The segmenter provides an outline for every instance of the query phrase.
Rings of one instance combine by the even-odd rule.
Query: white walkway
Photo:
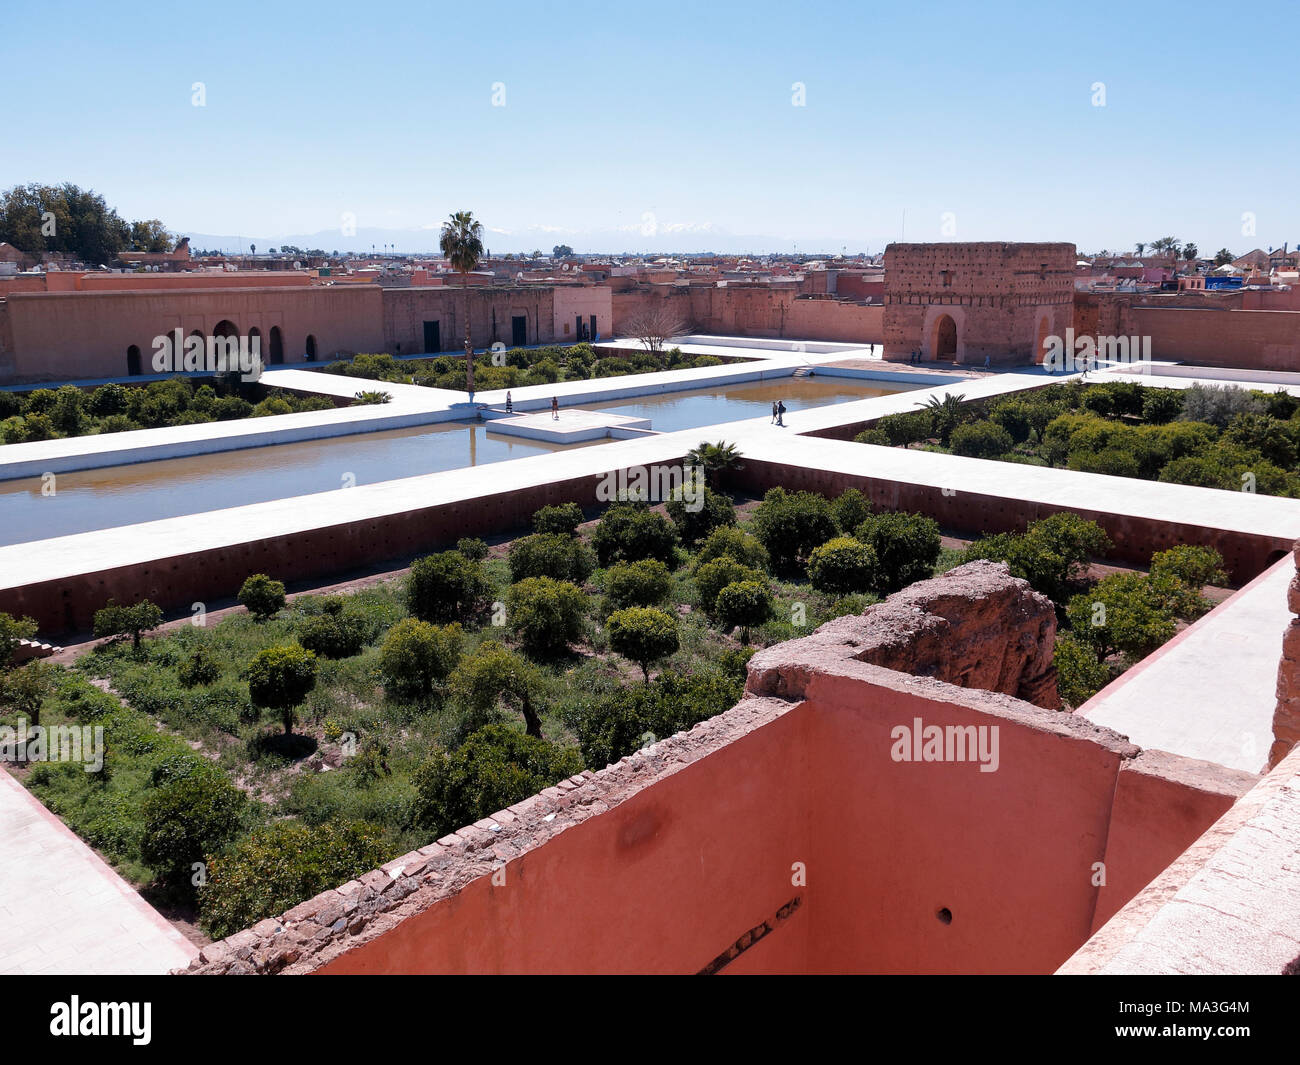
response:
[[[1272,743],[1272,721],[1276,700],[1276,683],[1283,633],[1293,618],[1287,606],[1287,587],[1296,570],[1290,554],[1169,643],[1100,692],[1076,711],[1094,722],[1126,735],[1142,748],[1153,748],[1253,773],[1262,772]]]
[[[0,975],[60,974],[161,974],[188,964],[199,950],[161,917],[125,881],[5,770],[0,768],[0,904]]]

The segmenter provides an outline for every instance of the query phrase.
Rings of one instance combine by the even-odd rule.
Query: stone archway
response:
[[[1050,313],[1040,313],[1034,337],[1033,364],[1040,365],[1044,363],[1048,345],[1048,339],[1052,334],[1052,321]]]
[[[317,354],[317,344],[314,335],[308,335],[305,344],[305,355],[307,361],[315,361]]]
[[[138,376],[142,374],[141,355],[141,350],[138,345],[133,345],[128,346],[127,353],[127,367],[129,376]]]
[[[213,336],[217,338],[239,337],[238,327],[228,319],[222,319],[215,327],[213,331]]]
[[[930,349],[934,360],[944,362],[955,362],[958,348],[958,337],[957,324],[952,316],[948,314],[943,314],[937,317],[932,328]]]
[[[271,364],[282,364],[284,361],[284,348],[282,332],[279,326],[273,326],[270,331],[269,342],[269,356]]]

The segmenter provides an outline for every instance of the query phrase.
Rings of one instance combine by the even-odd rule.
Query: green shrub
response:
[[[142,600],[130,606],[116,604],[110,599],[108,604],[93,615],[93,632],[96,637],[112,637],[131,636],[134,651],[139,652],[143,633],[157,627],[162,621],[162,610],[149,600]]]
[[[208,648],[200,646],[182,660],[177,668],[178,679],[187,687],[212,684],[221,676],[220,663]]]
[[[840,531],[847,535],[871,515],[872,509],[869,500],[861,491],[854,487],[843,491],[831,504],[832,515]]]
[[[1073,588],[1084,578],[1090,558],[1105,557],[1112,547],[1109,538],[1096,523],[1069,512],[1059,512],[1030,524],[1023,535],[997,534],[979,539],[963,553],[962,562],[983,559],[1007,562],[1012,575],[1027,580],[1033,588],[1059,603],[1065,603]]]
[[[894,446],[886,430],[878,428],[869,428],[857,434],[854,438],[854,442],[878,446]]]
[[[1058,691],[1063,702],[1073,709],[1077,709],[1110,681],[1110,671],[1104,663],[1099,662],[1093,648],[1067,634],[1058,634],[1054,651],[1054,664],[1057,671]]]
[[[671,566],[675,560],[676,534],[672,526],[664,516],[650,510],[642,503],[621,502],[610,506],[599,521],[592,537],[592,544],[601,566],[607,566],[616,561],[630,562],[652,558]]]
[[[1153,554],[1150,565],[1151,576],[1167,575],[1197,589],[1208,585],[1225,586],[1229,580],[1223,568],[1223,560],[1219,552],[1211,548],[1191,545],[1181,545]]]
[[[1157,583],[1140,574],[1113,574],[1102,579],[1092,589],[1071,598],[1066,609],[1072,637],[1093,648],[1099,662],[1117,652],[1135,661],[1147,656],[1172,638],[1176,631],[1176,620],[1167,598]]]
[[[706,537],[716,528],[734,526],[736,522],[734,505],[730,497],[697,483],[693,493],[688,493],[681,488],[676,489],[665,507],[682,542],[689,546],[693,546]]]
[[[813,588],[819,591],[837,595],[842,595],[867,591],[874,586],[877,561],[873,549],[850,537],[842,536],[832,539],[814,550],[809,558],[808,575]]]
[[[283,912],[324,891],[357,878],[385,861],[389,856],[375,827],[360,823],[308,825],[284,819],[255,830],[225,853],[210,860],[207,883],[199,893],[200,924],[212,938],[221,939]]]
[[[487,557],[489,550],[487,544],[480,538],[467,538],[458,539],[456,550],[466,558],[475,561],[480,561]]]
[[[364,620],[348,612],[327,612],[316,615],[308,616],[297,623],[296,631],[300,645],[321,658],[341,659],[357,655],[364,648],[366,631]]]
[[[768,553],[757,538],[737,527],[728,526],[713,530],[705,539],[696,552],[694,566],[697,571],[703,565],[718,558],[727,557],[755,570],[766,571],[770,563]]]
[[[380,650],[379,667],[386,690],[398,695],[418,695],[426,699],[432,694],[435,685],[448,677],[460,659],[463,637],[462,627],[456,623],[441,627],[413,618],[404,618],[390,629]]]
[[[301,647],[291,645],[266,648],[256,655],[245,670],[252,702],[258,709],[272,709],[280,714],[285,734],[290,734],[295,720],[296,708],[316,686],[318,666],[315,654]]]
[[[221,771],[212,767],[195,769],[150,794],[141,807],[142,832],[140,850],[142,860],[172,885],[181,887],[190,881],[193,864],[204,862],[233,839],[240,829],[246,801],[243,793],[231,783]]]
[[[38,631],[38,625],[32,618],[25,616],[16,618],[6,613],[0,612],[0,673],[8,669],[12,664],[14,654],[23,639],[32,639]]]
[[[875,428],[885,433],[891,446],[902,447],[928,439],[935,434],[931,417],[928,411],[915,411],[888,415],[878,420]]]
[[[542,685],[541,674],[532,663],[494,640],[486,640],[459,664],[451,676],[449,684],[454,700],[463,712],[462,726],[468,733],[494,721],[504,696],[515,703],[523,716],[527,734],[541,738],[541,723],[536,704]]]
[[[1162,425],[1170,422],[1179,417],[1183,408],[1183,397],[1180,389],[1155,387],[1147,387],[1144,391],[1141,413],[1145,421],[1151,424]]]
[[[503,725],[491,725],[477,731],[452,752],[438,752],[421,765],[412,777],[415,791],[414,817],[433,839],[496,813],[583,770],[578,752],[558,746]]]
[[[663,611],[650,607],[628,607],[615,612],[607,619],[610,645],[615,652],[636,663],[642,668],[645,682],[649,683],[649,664],[675,653],[681,647],[676,619]]]
[[[705,612],[710,614],[714,612],[718,595],[725,586],[738,582],[763,582],[763,577],[761,573],[727,556],[723,556],[707,562],[697,568],[694,575],[701,605]]]
[[[282,582],[273,580],[266,575],[258,573],[250,576],[244,581],[236,600],[259,621],[267,620],[284,608],[286,601],[285,587]]]
[[[753,520],[754,533],[766,549],[777,572],[790,573],[798,569],[813,549],[835,536],[838,530],[830,503],[821,495],[804,491],[789,493],[778,487],[769,490],[754,511]]]
[[[581,585],[596,567],[591,550],[579,540],[567,534],[551,533],[526,536],[515,541],[510,548],[508,560],[512,582],[531,577],[550,577]]]
[[[1015,443],[1010,433],[1000,425],[989,421],[983,421],[957,427],[953,432],[950,439],[950,446],[953,453],[960,456],[980,458],[995,458],[1011,450]]]
[[[533,514],[532,519],[535,532],[539,534],[553,534],[573,536],[584,520],[582,509],[575,502],[567,502],[563,504],[542,507]]]
[[[511,629],[529,653],[542,657],[551,657],[566,652],[569,643],[580,638],[583,632],[586,598],[580,588],[568,582],[540,576],[525,579],[513,585],[507,594],[506,609]]]
[[[456,551],[446,551],[419,559],[412,564],[406,590],[407,608],[414,617],[431,622],[446,622],[460,620],[476,612],[491,589],[481,562],[468,558]]]
[[[725,631],[739,626],[742,631],[741,642],[748,644],[751,630],[769,620],[774,614],[774,603],[766,584],[758,581],[740,581],[728,585],[719,592],[715,602],[714,613]]]
[[[875,558],[875,590],[885,596],[932,575],[942,547],[939,527],[933,519],[917,514],[898,512],[885,512],[870,517],[855,529],[855,539],[870,548]]]
[[[727,710],[739,702],[743,694],[745,664],[753,652],[747,648],[725,653],[718,669],[708,669],[689,674],[670,673],[661,675],[649,686],[620,687],[611,694],[583,707],[570,723],[578,737],[583,759],[589,768],[599,769],[645,746],[684,730]]]
[[[665,564],[653,559],[645,559],[634,563],[618,563],[610,567],[605,575],[605,604],[609,613],[629,607],[651,607],[661,603],[667,598],[671,584],[670,574]]]

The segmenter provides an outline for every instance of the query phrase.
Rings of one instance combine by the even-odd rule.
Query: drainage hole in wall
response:
[[[950,909],[943,907],[938,910],[936,915],[940,922],[946,925],[951,924],[952,920],[952,914]]]

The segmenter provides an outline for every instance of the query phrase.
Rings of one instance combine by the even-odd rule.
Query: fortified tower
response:
[[[964,243],[890,244],[885,251],[884,359],[907,363],[918,350],[922,360],[980,366],[987,356],[992,365],[1006,366],[1039,363],[1047,336],[1060,335],[1072,324],[1076,247],[1070,243]]]

